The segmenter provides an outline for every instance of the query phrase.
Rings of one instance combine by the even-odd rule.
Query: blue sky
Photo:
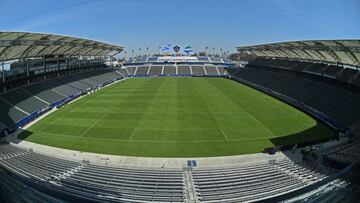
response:
[[[168,44],[191,45],[198,51],[204,50],[204,46],[215,47],[217,51],[221,48],[234,52],[236,46],[283,41],[314,39],[343,39],[360,38],[360,0],[354,0],[175,0],[55,0],[0,0],[1,15],[0,26],[0,31],[29,31],[61,34],[94,39],[114,44],[125,46],[129,53],[133,49],[138,53],[140,48],[149,47],[152,52],[156,51],[158,46]]]

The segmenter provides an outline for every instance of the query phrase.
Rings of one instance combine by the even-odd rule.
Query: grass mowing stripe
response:
[[[266,137],[262,137],[244,138],[235,139],[225,140],[194,140],[184,141],[178,140],[174,141],[168,140],[164,140],[160,141],[156,140],[139,140],[119,139],[104,138],[86,137],[82,137],[82,139],[97,140],[102,141],[100,140],[109,141],[130,142],[134,142],[143,143],[141,142],[148,143],[204,143],[202,142],[206,143],[223,142],[223,143],[228,142],[235,142],[251,140],[263,140],[263,139],[267,140],[269,138],[267,135]],[[62,134],[58,133],[54,133],[50,132],[52,133],[45,133],[48,134],[56,135],[60,136],[74,138],[79,138],[79,136],[75,136]]]
[[[277,145],[285,145],[313,141],[333,136],[335,134],[330,128],[292,107],[260,92],[234,81],[222,78],[182,77],[162,77],[160,78],[134,78],[112,85],[78,100],[52,113],[30,127],[20,138],[41,144],[87,152],[103,153],[118,155],[164,157],[197,157],[234,155],[261,152],[266,147]]]
[[[210,107],[208,106],[207,101],[202,95],[199,91],[196,85],[194,88],[197,94],[201,99],[204,105],[208,110],[209,108],[209,112],[211,115],[212,120],[217,123],[218,122],[217,120],[212,113],[212,111],[210,111]],[[190,80],[192,85],[194,85],[193,81],[191,80]],[[224,140],[227,140],[227,137],[226,136],[222,136],[226,139]],[[223,131],[222,134],[223,135],[224,135]]]

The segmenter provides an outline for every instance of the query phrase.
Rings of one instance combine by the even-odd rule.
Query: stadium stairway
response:
[[[333,173],[333,171],[329,169],[325,170],[320,170],[316,168],[312,168],[304,163],[298,164],[288,160],[283,160],[272,163],[264,163],[254,164],[246,166],[226,168],[193,170],[194,181],[200,197],[201,202],[233,202],[258,201],[268,199],[275,196],[297,190],[327,177]]]

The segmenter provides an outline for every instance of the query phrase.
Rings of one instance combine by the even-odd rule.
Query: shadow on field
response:
[[[11,141],[12,143],[16,143],[17,144],[29,137],[33,134],[33,132],[26,130],[21,130],[21,132],[16,133],[13,135],[11,136],[14,136],[10,138],[12,139],[8,141]]]
[[[280,137],[272,138],[269,140],[276,146],[283,146],[292,145],[297,142],[299,146],[304,146],[318,143],[322,142],[336,138],[336,132],[332,129],[324,124],[318,121],[317,121],[316,125],[312,127],[301,132],[300,132],[293,134]]]

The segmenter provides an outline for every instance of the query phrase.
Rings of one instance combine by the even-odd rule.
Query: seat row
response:
[[[147,169],[121,168],[95,165],[61,159],[20,149],[9,144],[0,144],[0,166],[5,168],[21,176],[26,177],[34,181],[39,181],[45,183],[56,183],[50,185],[55,189],[71,195],[81,195],[81,198],[102,201],[107,201],[111,199],[111,201],[128,202],[184,202],[184,189],[183,170]]]
[[[339,66],[331,65],[320,63],[303,62],[297,61],[282,60],[264,59],[256,59],[249,64],[264,66],[269,66],[298,71],[305,72],[313,74],[320,75],[327,77],[335,78],[341,81],[354,84],[360,87],[360,79],[359,70],[351,68],[346,68]]]
[[[262,70],[249,67],[251,68],[231,69],[227,69],[230,75],[256,84],[267,88],[292,98],[325,114],[335,119],[341,124],[345,125],[354,120],[355,118],[360,117],[360,97],[349,92],[333,87],[328,86],[324,84],[307,80],[302,78],[276,72]]]
[[[185,65],[172,66],[168,65],[163,66],[159,65],[153,65],[151,66],[130,66],[126,67],[126,74],[128,75],[141,76],[147,76],[168,75],[183,75],[204,76],[223,76],[227,75],[227,73],[224,67],[220,66],[211,66],[191,65],[193,66]]]
[[[67,195],[87,200],[107,202],[185,202],[188,197],[186,193],[189,181],[194,190],[196,198],[203,202],[234,202],[267,200],[282,194],[297,190],[322,180],[333,174],[332,171],[321,170],[313,165],[302,163],[296,163],[286,159],[284,160],[229,167],[205,168],[193,168],[193,170],[173,169],[156,169],[103,166],[57,158],[21,149],[9,144],[0,144],[0,154],[5,154],[0,157],[0,166],[20,176],[45,185],[49,188]]]
[[[327,174],[319,171],[312,171],[308,166],[287,160],[283,160],[272,163],[258,164],[246,167],[238,167],[214,169],[202,170],[195,169],[193,172],[193,178],[195,187],[202,202],[238,202],[249,201],[249,202],[267,199],[299,189],[313,183],[321,180],[331,174]]]

